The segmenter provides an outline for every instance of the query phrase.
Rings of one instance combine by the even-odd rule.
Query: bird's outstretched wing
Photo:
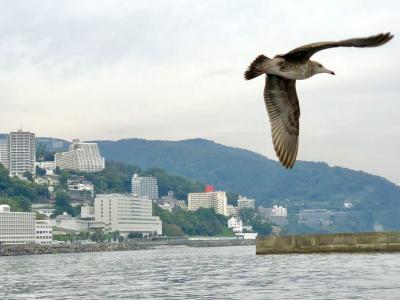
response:
[[[389,32],[387,33],[383,33],[376,35],[364,38],[354,38],[345,40],[337,41],[320,42],[308,44],[294,49],[287,53],[279,56],[283,57],[288,60],[295,60],[302,61],[307,60],[318,51],[330,48],[339,47],[374,47],[382,45],[386,43],[392,39],[393,35]]]
[[[266,83],[264,91],[264,98],[271,125],[272,137],[275,151],[281,163],[287,168],[292,168],[296,160],[298,146],[300,108],[295,87],[295,80],[289,80],[278,76],[267,74]]]

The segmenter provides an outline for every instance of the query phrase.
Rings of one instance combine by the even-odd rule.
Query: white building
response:
[[[141,197],[146,196],[150,199],[153,200],[157,200],[159,197],[157,179],[154,177],[142,177],[137,175],[139,174],[134,174],[131,180],[131,183],[132,195],[136,197]]]
[[[238,207],[231,205],[227,205],[227,208],[228,216],[233,216],[237,217],[238,215]]]
[[[54,173],[55,167],[56,169],[55,161],[45,161],[41,162],[36,162],[36,166],[46,171],[46,175],[53,175]]]
[[[344,207],[349,209],[353,207],[353,204],[350,202],[344,202]]]
[[[253,225],[243,225],[242,228],[243,231],[246,232],[252,232],[253,231],[252,226]]]
[[[239,197],[237,201],[238,205],[238,209],[240,210],[245,208],[250,209],[255,209],[255,201],[254,199],[250,199],[246,197],[239,195]]]
[[[50,219],[49,221],[51,226],[56,227],[59,229],[64,230],[79,231],[88,231],[90,228],[91,222],[88,220],[81,220],[73,217],[65,212],[63,214],[58,216],[54,219]]]
[[[36,239],[36,243],[39,244],[47,244],[52,242],[52,227],[50,224],[49,220],[37,220],[35,221],[35,225],[36,235],[35,233]]]
[[[55,213],[56,209],[54,208],[39,208],[35,209],[35,212],[39,212],[37,213],[47,216],[49,218]]]
[[[113,231],[119,231],[122,235],[126,235],[130,232],[152,233],[156,231],[158,235],[162,235],[162,223],[158,216],[152,216],[152,201],[147,198],[147,196],[141,197],[133,197],[132,195],[116,194],[97,194],[95,200],[95,221],[103,223]]]
[[[35,243],[35,213],[23,212],[10,212],[10,206],[6,205],[0,205],[0,244],[26,244]]]
[[[61,169],[67,169],[80,171],[87,172],[97,172],[103,170],[105,166],[105,162],[104,157],[101,157],[98,147],[97,143],[85,143],[78,140],[73,140],[68,152],[55,153],[55,165]]]
[[[2,164],[6,169],[10,168],[8,166],[8,144],[6,139],[2,139],[4,140],[0,140],[0,164]]]
[[[274,205],[272,208],[271,212],[271,216],[274,217],[274,216],[279,217],[287,217],[287,209],[286,207]]]
[[[46,177],[38,176],[37,175],[34,179],[34,182],[39,185],[45,185],[47,184],[47,180]]]
[[[166,202],[160,202],[162,203],[157,203],[158,206],[164,210],[166,210],[170,212],[172,212],[172,207],[170,203]]]
[[[241,219],[236,217],[231,217],[228,221],[228,228],[232,229],[233,232],[237,233],[241,233],[243,230],[243,223]]]
[[[35,134],[30,132],[20,131],[12,132],[10,133],[7,139],[7,144],[8,166],[10,176],[21,176],[25,172],[29,172],[35,175],[35,159],[36,151],[35,138]]]
[[[184,200],[177,200],[176,203],[176,207],[178,207],[183,210],[187,211],[188,209],[188,207]]]
[[[225,191],[214,191],[216,192],[193,193],[188,193],[188,210],[196,211],[200,208],[214,208],[215,212],[223,215],[228,216],[227,203],[227,197]]]
[[[82,206],[81,209],[81,218],[88,219],[94,219],[95,217],[95,210],[94,206]]]
[[[234,235],[241,237],[246,240],[254,240],[256,239],[258,234],[257,232],[253,233],[254,232],[249,232],[247,233],[237,233]]]
[[[92,195],[94,192],[94,185],[90,182],[86,180],[84,180],[83,176],[77,176],[67,180],[67,186],[68,190],[73,191],[82,191],[80,192],[86,191],[90,192]]]

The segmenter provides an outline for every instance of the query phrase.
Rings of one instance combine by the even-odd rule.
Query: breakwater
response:
[[[361,233],[348,233],[326,234],[301,235],[283,236],[278,237],[274,236],[258,237],[256,241],[256,254],[279,254],[302,253],[342,252],[354,253],[359,252],[389,252],[400,251],[400,232],[365,232]]]
[[[254,245],[256,240],[206,240],[170,239],[172,240],[165,239],[167,240],[141,240],[118,243],[94,243],[82,244],[78,243],[48,244],[33,244],[11,245],[0,245],[0,256],[36,255],[43,254],[71,253],[88,252],[127,251],[130,250],[136,250],[151,249],[166,246],[178,246],[201,247],[237,246],[248,245]]]

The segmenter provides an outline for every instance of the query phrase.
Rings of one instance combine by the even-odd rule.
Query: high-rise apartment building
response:
[[[215,212],[223,215],[228,216],[227,201],[226,191],[213,191],[215,192],[193,193],[188,193],[188,210],[196,211],[200,208],[214,208]]]
[[[255,201],[254,199],[250,199],[246,197],[239,195],[239,197],[237,201],[238,205],[238,210],[246,208],[249,209],[255,209]]]
[[[80,171],[87,172],[97,172],[103,170],[105,166],[105,162],[104,157],[101,157],[98,147],[97,143],[87,143],[81,142],[77,139],[72,142],[69,148],[69,151],[55,154],[55,165],[61,169],[67,169]]]
[[[35,213],[25,212],[10,212],[10,206],[6,205],[0,205],[0,245],[5,244],[26,244],[35,243],[36,234],[35,225]]]
[[[103,223],[113,231],[119,231],[122,235],[126,235],[130,232],[152,233],[156,231],[158,235],[162,235],[162,221],[156,216],[152,216],[152,201],[146,197],[133,197],[132,195],[116,194],[97,194],[95,200],[95,221]]]
[[[35,139],[35,135],[34,133],[18,130],[18,131],[10,133],[7,139],[7,144],[8,166],[10,176],[16,175],[20,176],[27,171],[35,175],[35,158],[36,152]]]
[[[8,146],[7,139],[2,139],[4,140],[0,140],[0,164],[2,164],[7,170],[8,168]]]
[[[157,179],[154,177],[142,177],[137,175],[139,174],[134,174],[131,180],[132,194],[133,196],[138,197],[147,197],[152,200],[157,200],[159,197]]]

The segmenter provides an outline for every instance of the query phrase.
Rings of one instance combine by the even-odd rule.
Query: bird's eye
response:
[[[317,65],[320,67],[322,67],[322,65],[320,64]]]

